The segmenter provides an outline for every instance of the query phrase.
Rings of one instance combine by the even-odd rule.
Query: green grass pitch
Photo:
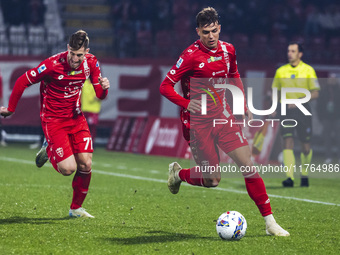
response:
[[[96,219],[72,219],[67,216],[72,194],[71,182],[73,177],[65,177],[57,173],[49,163],[39,170],[34,164],[35,151],[29,150],[27,145],[12,144],[7,147],[0,147],[0,254],[340,254],[340,178],[310,179],[310,188],[281,189],[282,178],[264,178],[270,196],[274,214],[279,224],[290,232],[291,237],[276,237],[266,236],[264,222],[255,205],[247,195],[243,178],[223,178],[217,190],[182,185],[179,194],[173,195],[169,192],[166,185],[168,164],[177,160],[183,167],[189,167],[190,161],[170,158],[109,152],[101,148],[96,149],[93,158],[93,175],[89,193],[84,203],[85,207]],[[215,222],[219,215],[228,210],[237,210],[245,216],[248,224],[247,234],[242,240],[233,242],[221,240],[216,233]]]

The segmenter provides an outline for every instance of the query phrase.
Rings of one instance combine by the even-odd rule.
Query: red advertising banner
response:
[[[107,147],[108,150],[130,152],[154,155],[158,155],[185,158],[189,158],[188,147],[187,143],[182,136],[182,128],[180,120],[177,118],[166,118],[152,117],[144,118],[122,117],[118,117],[114,125]]]
[[[182,125],[179,118],[166,118],[150,117],[145,128],[143,136],[140,143],[140,153],[146,154],[157,155],[164,155],[174,157],[178,157],[185,158],[186,154],[188,150],[188,145],[182,135]]]
[[[145,118],[123,117],[118,117],[112,129],[111,136],[107,145],[108,150],[127,152],[175,157],[188,159],[192,157],[191,152],[186,140],[183,138],[182,129],[182,125],[179,118],[167,118],[151,117]],[[249,128],[247,125],[243,130],[249,144],[252,148],[252,157],[253,161],[259,164],[266,164],[268,162],[279,126],[278,123],[264,122],[263,127],[255,127]],[[232,163],[232,160],[224,153],[220,151],[221,162]]]

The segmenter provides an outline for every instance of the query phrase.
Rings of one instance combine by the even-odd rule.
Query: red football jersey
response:
[[[220,115],[222,111],[227,118],[231,115],[230,109],[226,102],[225,93],[225,89],[218,89],[214,90],[214,85],[219,84],[225,84],[228,78],[237,78],[237,82],[234,81],[235,85],[241,88],[244,94],[243,86],[240,80],[240,75],[238,71],[236,59],[235,49],[232,44],[221,41],[218,42],[218,47],[213,50],[207,48],[198,40],[187,48],[180,56],[176,64],[171,68],[162,84],[160,88],[161,93],[174,103],[184,108],[182,112],[186,113],[186,109],[191,99],[201,99],[201,94],[206,94],[206,90],[210,92],[214,99],[207,95],[207,115],[203,116],[199,113],[194,114],[190,117],[200,118],[213,118]],[[183,93],[183,97],[179,95],[174,91],[173,86],[180,80]],[[171,80],[172,89],[169,85]],[[222,102],[222,105],[215,106]]]
[[[41,62],[38,67],[29,70],[17,80],[10,98],[8,110],[14,112],[18,101],[20,98],[24,89],[29,86],[36,83],[41,82],[40,86],[41,98],[41,107],[40,116],[43,121],[49,121],[55,118],[75,118],[81,114],[81,104],[80,100],[82,87],[86,79],[90,78],[96,92],[97,97],[104,99],[108,92],[101,89],[98,79],[101,75],[99,64],[95,56],[91,54],[86,54],[84,60],[77,69],[72,69],[67,62],[67,56],[68,52],[66,51],[55,55]]]

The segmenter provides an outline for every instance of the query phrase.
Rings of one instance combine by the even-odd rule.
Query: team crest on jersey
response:
[[[179,68],[180,68],[181,64],[183,63],[183,59],[181,58],[179,58],[176,64],[176,67]]]
[[[46,70],[47,69],[44,63],[43,65],[42,65],[38,68],[38,72],[39,74]]]
[[[63,149],[64,148],[60,147],[56,149],[56,152],[59,157],[63,157],[64,155]]]
[[[99,62],[97,60],[96,65],[96,67],[99,67]]]
[[[222,60],[222,56],[217,57],[209,56],[211,57],[207,59],[208,64],[209,63],[217,61]]]

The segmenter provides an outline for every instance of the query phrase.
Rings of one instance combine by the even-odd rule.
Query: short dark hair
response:
[[[303,53],[304,49],[303,43],[301,42],[295,41],[290,42],[288,45],[298,45],[298,51]]]
[[[196,19],[197,27],[203,27],[207,25],[213,24],[217,22],[219,25],[219,16],[216,10],[212,7],[207,7],[203,9],[197,14]]]
[[[89,38],[87,34],[84,30],[78,30],[78,31],[71,35],[70,39],[69,40],[69,46],[74,50],[78,50],[82,48],[83,46],[86,50],[88,48],[89,44]]]

